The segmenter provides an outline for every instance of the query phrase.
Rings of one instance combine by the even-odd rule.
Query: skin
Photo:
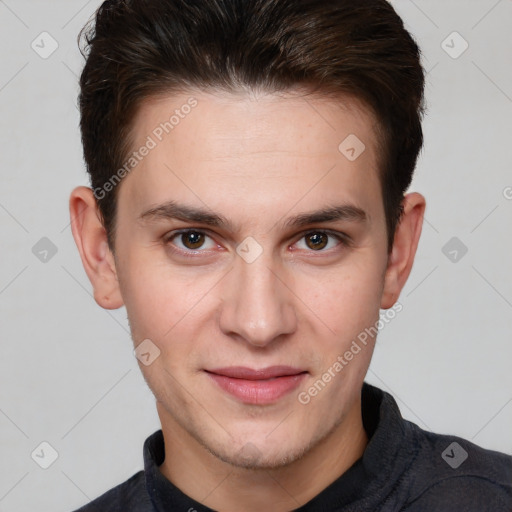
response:
[[[189,496],[214,509],[225,511],[288,511],[305,504],[347,470],[363,453],[368,440],[362,424],[360,392],[373,352],[374,338],[307,404],[299,403],[298,394],[308,390],[348,349],[358,334],[379,321],[379,310],[393,307],[410,273],[421,231],[426,199],[418,193],[408,193],[403,200],[405,211],[395,235],[393,250],[388,256],[383,201],[378,177],[375,120],[366,108],[350,97],[339,101],[289,92],[285,95],[188,91],[182,94],[147,99],[133,122],[134,149],[140,147],[156,127],[193,95],[199,104],[120,182],[115,255],[108,246],[92,192],[87,186],[74,189],[69,200],[73,234],[98,305],[112,310],[125,304],[135,345],[148,338],[160,349],[160,355],[149,365],[138,364],[155,396],[165,442],[166,458],[159,470]],[[262,405],[247,404],[223,392],[204,370],[235,365],[259,369],[284,363],[308,372],[298,388],[275,402]],[[144,212],[170,200],[223,215],[233,226],[212,226],[198,222],[140,216]],[[341,220],[314,223],[298,229],[284,226],[288,218],[341,203],[364,209],[367,221]],[[349,161],[337,148],[349,134],[355,134],[367,147],[355,161]],[[260,257],[248,264],[235,250],[248,237],[254,238],[262,249]],[[190,238],[168,235],[182,228],[200,230],[207,235],[194,252]],[[335,237],[323,235],[327,229],[349,236],[347,245]],[[314,232],[322,243],[320,248],[310,240]]]

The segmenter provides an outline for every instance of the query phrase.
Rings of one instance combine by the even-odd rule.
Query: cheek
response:
[[[200,275],[190,271],[171,266],[157,258],[145,257],[139,257],[134,256],[125,260],[122,270],[119,274],[121,290],[129,318],[134,340],[149,338],[167,344],[174,334],[187,328],[188,321],[193,317],[196,307],[206,299],[210,290],[214,288],[215,281],[213,273]]]
[[[155,339],[161,330],[160,324],[163,320],[164,311],[169,307],[168,301],[169,297],[165,295],[166,286],[161,274],[148,259],[144,258],[144,254],[139,254],[134,248],[125,246],[119,252],[122,256],[117,263],[117,271],[120,288],[130,323],[133,339],[136,344],[141,339],[147,338]]]
[[[298,287],[297,294],[310,309],[310,313],[317,318],[316,322],[328,327],[333,336],[328,338],[333,340],[332,344],[339,348],[340,342],[348,343],[362,331],[378,319],[381,295],[382,281],[382,273],[377,265],[348,265],[340,267],[335,271],[327,272],[316,279],[303,276],[301,280],[297,282]],[[316,284],[312,288],[312,283]]]

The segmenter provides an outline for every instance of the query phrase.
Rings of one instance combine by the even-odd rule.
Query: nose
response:
[[[236,259],[233,271],[229,272],[222,291],[222,310],[220,314],[220,329],[228,336],[241,338],[251,345],[257,347],[264,347],[285,335],[295,331],[297,323],[296,313],[293,299],[294,295],[282,266],[274,265],[270,258],[266,258],[262,255],[255,261],[248,263],[241,258]]]

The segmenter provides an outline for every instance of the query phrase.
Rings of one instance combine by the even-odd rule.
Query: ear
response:
[[[106,309],[116,309],[122,306],[123,302],[121,294],[113,255],[108,245],[106,232],[102,222],[93,192],[89,187],[79,186],[72,191],[69,202],[69,207],[72,233],[80,255],[84,268],[93,287],[95,301],[102,307]]]
[[[398,299],[401,291],[407,280],[411,270],[419,241],[421,233],[426,203],[425,199],[421,194],[414,192],[406,195],[402,202],[404,209],[401,220],[396,229],[392,251],[388,258],[388,262],[385,274],[383,292],[381,300],[381,309],[387,309],[393,306]]]

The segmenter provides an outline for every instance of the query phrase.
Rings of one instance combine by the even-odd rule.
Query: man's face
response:
[[[194,439],[219,458],[236,465],[277,466],[297,459],[322,439],[359,415],[360,389],[374,349],[371,340],[338,371],[331,370],[363,330],[374,325],[379,317],[387,259],[385,218],[377,167],[376,139],[373,118],[348,98],[342,106],[326,99],[270,95],[260,97],[197,92],[146,101],[134,121],[134,151],[147,143],[149,135],[157,144],[119,186],[116,248],[116,269],[135,345],[148,338],[161,352],[150,365],[140,367],[156,398],[162,426]],[[309,218],[306,224],[291,221],[335,207],[352,207],[335,220]],[[176,206],[206,211],[211,218],[171,218],[170,201]],[[268,375],[248,375],[222,369],[237,367],[259,371],[277,366],[276,375],[294,374],[270,379]],[[187,112],[168,134],[154,131],[176,111]],[[330,369],[333,377],[315,392],[307,392]],[[352,133],[366,146],[361,155],[353,137],[339,151],[340,144]],[[194,109],[182,109],[191,96],[198,100]]]

